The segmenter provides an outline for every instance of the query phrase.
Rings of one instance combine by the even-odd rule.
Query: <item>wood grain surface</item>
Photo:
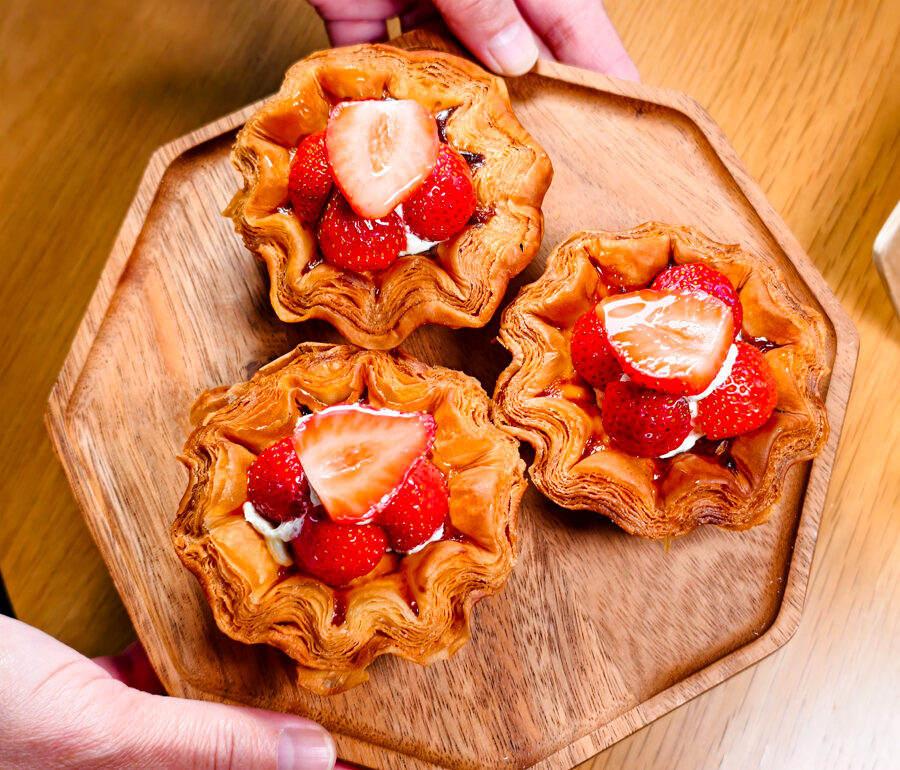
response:
[[[898,11],[895,2],[759,2],[722,10],[720,3],[689,2],[607,3],[647,82],[689,92],[709,109],[853,318],[862,336],[860,370],[821,528],[804,617],[794,640],[774,655],[604,752],[587,767],[807,767],[888,766],[900,748],[896,720],[900,697],[897,645],[900,569],[897,564],[900,471],[896,457],[900,424],[892,396],[894,375],[900,365],[900,328],[870,260],[872,239],[900,195],[898,164]],[[4,80],[12,94],[1,116],[7,139],[0,147],[5,274],[3,336],[4,461],[0,489],[6,505],[0,521],[0,563],[19,615],[88,653],[111,652],[133,636],[40,425],[42,407],[152,148],[274,89],[287,63],[325,42],[306,6],[284,2],[255,9],[243,3],[76,3],[13,2],[0,27]]]
[[[48,415],[51,434],[95,538],[148,654],[169,693],[292,711],[319,720],[335,734],[342,757],[374,767],[569,767],[782,645],[797,627],[822,507],[845,411],[856,353],[856,332],[821,277],[764,199],[715,124],[689,97],[544,62],[533,72],[508,84],[514,111],[555,163],[556,177],[543,203],[545,230],[541,251],[508,293],[540,276],[553,245],[597,222],[618,231],[655,216],[695,226],[721,241],[733,241],[774,262],[797,296],[826,315],[824,358],[832,373],[825,385],[831,434],[820,458],[793,468],[768,525],[740,535],[708,527],[668,548],[624,535],[599,516],[566,513],[532,490],[520,507],[520,562],[504,591],[476,614],[471,642],[448,663],[420,669],[389,658],[372,665],[373,684],[326,699],[299,690],[289,661],[264,647],[236,646],[216,631],[201,591],[173,556],[168,528],[185,482],[174,460],[189,432],[187,405],[205,388],[238,381],[300,340],[338,339],[328,324],[284,325],[270,312],[264,268],[248,258],[221,212],[236,186],[228,151],[252,106],[168,144],[154,153],[50,398]],[[429,325],[408,338],[402,348],[420,360],[459,369],[478,378],[489,394],[508,357],[496,344],[499,316],[482,329],[456,331]],[[403,47],[443,47],[444,41],[428,33],[412,33],[397,40]]]

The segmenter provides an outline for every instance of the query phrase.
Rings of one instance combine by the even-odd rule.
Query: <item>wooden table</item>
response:
[[[794,639],[770,657],[596,756],[583,768],[792,767],[891,766],[900,752],[900,522],[900,415],[894,395],[900,364],[900,326],[871,262],[872,240],[900,196],[900,6],[893,0],[772,0],[726,5],[708,0],[608,1],[608,8],[646,82],[690,93],[714,116],[854,320],[861,338],[859,367],[822,523],[803,620]],[[89,655],[115,652],[135,636],[56,460],[41,422],[45,401],[147,160],[155,147],[275,90],[288,63],[327,43],[322,26],[299,0],[254,4],[236,0],[196,2],[11,0],[0,25],[4,98],[0,151],[3,259],[0,400],[3,406],[0,476],[0,566],[19,616]]]

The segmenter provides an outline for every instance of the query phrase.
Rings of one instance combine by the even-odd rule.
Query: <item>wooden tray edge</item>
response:
[[[814,547],[855,370],[859,341],[855,327],[819,272],[754,181],[720,128],[697,102],[684,94],[621,80],[553,62],[539,61],[533,72],[538,75],[673,109],[694,123],[714,149],[765,226],[790,259],[825,310],[837,336],[834,366],[826,400],[831,432],[823,452],[812,463],[809,480],[822,479],[822,492],[805,496],[781,607],[775,621],[760,637],[661,692],[593,732],[541,760],[535,767],[548,768],[567,767],[591,756],[775,651],[789,640],[799,625]],[[44,422],[92,536],[105,557],[109,552],[119,557],[115,566],[105,559],[115,586],[123,598],[128,596],[127,581],[120,552],[102,524],[105,505],[93,486],[90,469],[71,462],[76,451],[66,429],[66,411],[119,279],[129,260],[166,168],[181,154],[242,124],[263,103],[261,99],[158,148],[151,156],[49,398]],[[400,754],[338,734],[338,745],[350,749],[348,759],[379,753]],[[127,600],[125,606],[140,638],[153,633],[153,627],[139,621]],[[164,682],[172,682],[170,661],[152,661]],[[168,690],[203,696],[193,685],[183,689],[176,684]],[[433,766],[403,753],[403,758],[422,768]]]

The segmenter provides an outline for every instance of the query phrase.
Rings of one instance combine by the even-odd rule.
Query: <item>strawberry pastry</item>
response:
[[[457,327],[484,325],[498,306],[509,280],[529,263],[540,245],[542,222],[540,206],[552,174],[548,157],[514,119],[504,82],[464,59],[431,51],[406,52],[386,46],[371,45],[325,51],[301,61],[289,70],[280,91],[254,115],[238,135],[232,157],[245,182],[226,210],[247,245],[269,267],[272,306],[283,321],[325,318],[352,342],[375,350],[395,347],[416,327],[428,322]]]
[[[765,521],[780,493],[790,465],[815,456],[827,437],[827,423],[819,386],[827,372],[823,317],[798,299],[785,278],[773,265],[736,247],[714,243],[690,228],[649,224],[627,233],[586,232],[574,236],[553,250],[543,277],[524,289],[505,312],[499,338],[513,355],[513,362],[497,379],[495,419],[536,449],[531,475],[539,489],[561,506],[599,511],[630,532],[655,539],[680,535],[705,522],[740,530]]]
[[[325,694],[342,691],[367,679],[366,667],[378,655],[390,652],[423,665],[447,657],[467,640],[470,609],[476,600],[500,590],[515,562],[515,515],[525,482],[515,442],[488,421],[488,399],[475,381],[455,371],[425,366],[403,355],[308,343],[261,370],[250,382],[204,393],[191,413],[197,427],[185,446],[184,460],[192,476],[172,533],[177,552],[205,589],[219,627],[236,640],[277,646],[297,661],[299,682],[308,689]]]

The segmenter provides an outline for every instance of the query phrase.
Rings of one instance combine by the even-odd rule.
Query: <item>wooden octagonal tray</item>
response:
[[[520,561],[502,593],[477,605],[471,641],[450,660],[424,668],[385,655],[372,665],[369,683],[332,698],[312,695],[295,686],[290,659],[266,646],[244,646],[219,633],[197,583],[175,556],[168,533],[187,479],[176,458],[189,431],[188,409],[200,390],[243,379],[302,340],[338,340],[323,323],[282,325],[269,308],[265,274],[220,214],[239,183],[227,157],[237,129],[258,105],[239,111],[159,149],[152,157],[47,408],[50,432],[84,513],[149,656],[171,695],[247,704],[308,715],[335,733],[341,758],[376,767],[566,767],[582,760],[785,644],[798,625],[822,509],[854,370],[858,341],[852,324],[709,116],[688,97],[542,61],[533,73],[508,83],[516,114],[552,158],[556,175],[545,201],[546,230],[540,256],[510,288],[505,301],[540,274],[550,249],[577,229],[628,229],[648,220],[694,225],[715,240],[741,245],[776,262],[800,297],[823,312],[829,324],[828,444],[817,460],[794,467],[782,501],[767,524],[740,534],[706,527],[666,547],[628,536],[597,515],[560,510],[529,486],[520,511]],[[488,393],[509,357],[495,341],[499,315],[482,330],[420,329],[403,347],[415,357],[466,371],[480,379]],[[433,37],[410,35],[401,40],[405,47],[445,47]]]

